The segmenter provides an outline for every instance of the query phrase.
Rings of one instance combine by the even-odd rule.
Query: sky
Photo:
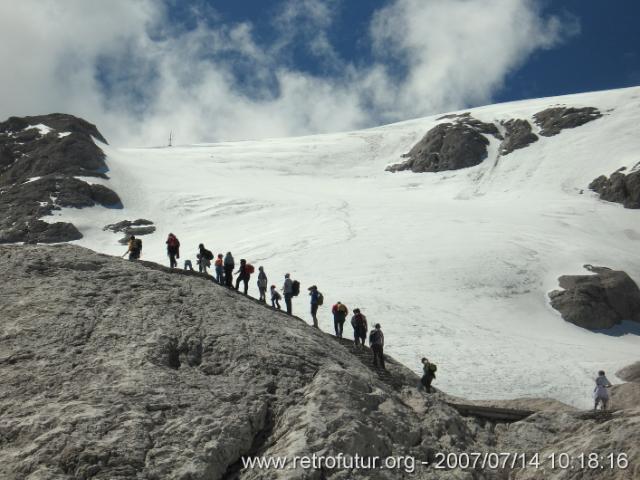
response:
[[[165,144],[171,130],[177,143],[226,141],[278,137],[358,129],[497,102],[640,85],[640,2],[629,0],[603,2],[599,0],[195,0],[20,0],[0,0],[0,118],[58,112],[76,114],[95,124],[113,145],[149,146]]]

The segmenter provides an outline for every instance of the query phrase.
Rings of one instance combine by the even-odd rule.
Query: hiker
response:
[[[337,338],[342,338],[343,332],[343,326],[345,321],[348,314],[348,308],[339,301],[332,307],[332,312],[334,319],[334,324],[335,334]]]
[[[128,242],[128,249],[123,256],[129,254],[128,259],[132,261],[140,259],[142,247],[142,239],[136,239],[134,235],[131,235]]]
[[[609,397],[609,393],[607,389],[612,386],[606,377],[604,371],[601,370],[598,372],[598,376],[595,380],[596,385],[594,391],[594,398],[595,402],[594,407],[594,411],[596,411],[600,402],[602,406],[601,410],[605,411],[608,407]]]
[[[319,328],[317,317],[317,313],[319,305],[323,304],[322,299],[322,294],[318,290],[317,286],[314,285],[308,288],[310,297],[311,314],[313,321],[313,325],[315,328]]]
[[[285,280],[282,289],[284,296],[286,307],[287,314],[292,315],[292,308],[293,286],[293,282],[290,277],[290,273],[285,273]]]
[[[235,273],[239,273],[239,276],[237,277],[235,289],[238,291],[239,287],[241,281],[244,282],[244,295],[247,295],[248,291],[248,285],[251,273],[255,272],[254,271],[254,267],[250,264],[247,263],[245,259],[240,259],[240,265],[239,270]]]
[[[208,275],[207,268],[211,266],[211,260],[213,260],[213,253],[205,248],[204,244],[200,243],[198,249],[199,247],[199,252],[197,256],[199,268],[199,272],[204,273]]]
[[[437,367],[434,363],[429,362],[427,358],[423,357],[421,361],[423,365],[423,375],[421,379],[421,384],[425,389],[427,393],[431,393],[431,384],[433,380],[434,380],[436,376]]]
[[[371,348],[373,356],[373,366],[377,367],[379,362],[382,369],[386,370],[384,359],[383,349],[384,345],[384,336],[379,323],[376,323],[374,327],[369,336],[369,344]]]
[[[219,252],[216,259],[214,264],[215,268],[216,279],[217,283],[221,284],[222,285],[224,281],[224,276],[223,255]]]
[[[176,236],[172,233],[169,233],[168,237],[166,241],[167,249],[167,253],[170,259],[170,268],[177,268],[177,259],[179,259],[179,251],[180,243]]]
[[[279,301],[282,298],[280,294],[277,290],[275,285],[270,286],[271,299],[272,307],[278,309],[276,310],[280,310],[281,308]]]
[[[186,259],[184,263],[184,270],[194,271],[192,263],[190,259]]]
[[[361,313],[360,308],[353,309],[354,314],[351,320],[351,323],[354,330],[354,348],[358,348],[360,344],[363,350],[364,348],[368,329],[367,322],[365,315]]]
[[[224,281],[226,286],[233,289],[233,271],[235,267],[235,262],[231,252],[227,252],[224,258],[223,264],[224,268]]]
[[[259,271],[257,284],[259,291],[259,300],[266,303],[266,292],[268,283],[268,279],[266,275],[262,266],[259,266]]]

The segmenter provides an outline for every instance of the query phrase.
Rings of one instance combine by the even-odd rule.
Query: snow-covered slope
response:
[[[505,398],[521,396],[550,396],[582,407],[590,405],[592,377],[599,368],[611,372],[639,358],[640,329],[628,324],[611,333],[592,333],[566,322],[549,306],[547,292],[556,288],[558,275],[581,273],[585,262],[624,270],[640,283],[640,212],[603,202],[585,188],[594,177],[640,163],[640,88],[618,90],[489,106],[471,110],[473,116],[487,122],[527,117],[554,104],[598,107],[605,116],[497,159],[497,141],[491,137],[489,158],[477,167],[457,171],[421,174],[384,172],[385,165],[397,162],[438,121],[436,116],[355,132],[280,139],[158,148],[105,148],[111,179],[108,184],[119,194],[126,209],[65,209],[53,219],[73,222],[85,236],[77,243],[102,252],[123,254],[117,235],[102,231],[102,226],[124,219],[149,218],[159,227],[155,234],[144,237],[143,258],[166,263],[164,240],[173,231],[182,242],[182,259],[194,257],[200,241],[216,253],[232,251],[235,256],[265,267],[270,282],[280,286],[287,271],[305,287],[316,283],[327,301],[319,312],[321,329],[333,331],[329,306],[337,300],[362,309],[371,323],[381,322],[386,337],[386,351],[417,371],[423,355],[440,365],[436,384],[448,392],[470,398]],[[310,319],[305,292],[294,301],[294,312]],[[258,295],[254,278],[249,293]]]

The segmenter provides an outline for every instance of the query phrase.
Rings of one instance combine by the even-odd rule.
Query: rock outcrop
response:
[[[633,364],[623,368],[617,372],[616,371],[616,376],[627,382],[633,382],[640,383],[640,361]]]
[[[602,175],[592,181],[589,185],[589,189],[598,193],[600,198],[606,201],[620,203],[626,208],[633,209],[640,209],[640,170],[634,171],[628,174],[624,174],[622,169],[615,172],[608,177]]]
[[[68,207],[82,208],[98,204],[112,208],[121,208],[122,204],[117,194],[103,185],[89,183],[74,177],[79,176],[107,179],[103,151],[94,143],[93,139],[107,143],[94,125],[70,115],[52,114],[25,118],[12,117],[0,124],[0,243],[17,242],[37,243],[58,242],[82,238],[80,233],[72,224],[48,223],[41,219],[57,209]]]
[[[518,149],[522,149],[535,142],[538,141],[538,136],[532,133],[532,126],[527,120],[517,119],[512,119],[503,123],[505,130],[504,140],[501,143],[499,149],[500,155],[504,156]]]
[[[118,242],[123,245],[127,243],[131,235],[142,236],[156,232],[156,227],[154,226],[152,221],[145,219],[138,219],[133,221],[125,220],[112,224],[107,225],[103,227],[103,231],[111,231],[115,233],[124,233],[124,237],[120,238]]]
[[[559,286],[565,290],[558,290],[550,292],[551,305],[560,312],[565,320],[587,329],[607,329],[626,320],[640,321],[640,291],[637,285],[625,272],[613,270],[604,267],[585,266],[593,275],[575,275],[563,276],[559,278]]]
[[[621,412],[611,419],[583,420],[569,412],[543,412],[507,427],[463,417],[445,403],[441,393],[428,396],[416,390],[417,376],[391,359],[387,363],[393,384],[373,371],[336,340],[296,318],[269,309],[257,302],[217,285],[205,275],[99,255],[76,246],[0,246],[0,273],[5,281],[0,299],[0,444],[0,478],[62,479],[229,479],[233,478],[382,479],[408,478],[408,463],[385,469],[306,467],[290,465],[294,456],[409,457],[415,460],[413,479],[479,479],[538,478],[542,468],[516,471],[482,468],[441,470],[419,462],[438,460],[438,453],[484,451],[493,452],[572,451],[581,448],[629,452],[629,463],[638,466],[639,409]],[[243,468],[243,456],[287,456],[287,469]],[[575,472],[559,470],[554,478],[575,478]],[[616,469],[606,479],[633,478]]]
[[[574,107],[552,107],[539,112],[534,115],[534,119],[536,123],[540,128],[540,135],[550,137],[558,134],[565,129],[575,128],[602,117],[601,111],[594,107],[584,107],[580,108]]]
[[[497,138],[501,138],[497,127],[492,123],[484,123],[467,114],[456,116],[453,123],[448,122],[440,124],[430,130],[407,154],[402,156],[408,159],[398,164],[389,166],[385,170],[393,172],[408,170],[418,173],[423,172],[435,172],[465,168],[480,164],[487,156],[487,148],[489,142],[485,135],[492,135]]]

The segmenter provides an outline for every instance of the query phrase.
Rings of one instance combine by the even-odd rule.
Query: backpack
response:
[[[138,253],[141,252],[142,248],[142,240],[140,239],[135,239],[134,244],[134,248]]]
[[[374,345],[375,344],[379,344],[380,340],[380,330],[375,330],[371,331],[369,338],[370,344]]]
[[[249,274],[253,274],[255,271],[255,270],[254,266],[250,264],[246,264],[245,268],[245,272]]]
[[[296,280],[295,279],[292,283],[292,296],[298,296],[300,292],[300,282]]]
[[[318,292],[317,295],[317,305],[319,306],[323,305],[323,300],[324,300],[323,296],[321,292]]]
[[[364,328],[365,326],[366,318],[363,314],[359,313],[353,319],[353,326],[357,328]]]
[[[170,236],[168,239],[168,246],[172,248],[176,248],[180,246],[180,242],[178,240],[175,236]]]
[[[209,261],[213,260],[214,256],[212,252],[210,250],[204,249],[203,255],[205,259]]]
[[[437,365],[433,364],[434,363],[429,363],[428,370],[429,368],[429,371],[435,374],[435,373],[437,370]]]

